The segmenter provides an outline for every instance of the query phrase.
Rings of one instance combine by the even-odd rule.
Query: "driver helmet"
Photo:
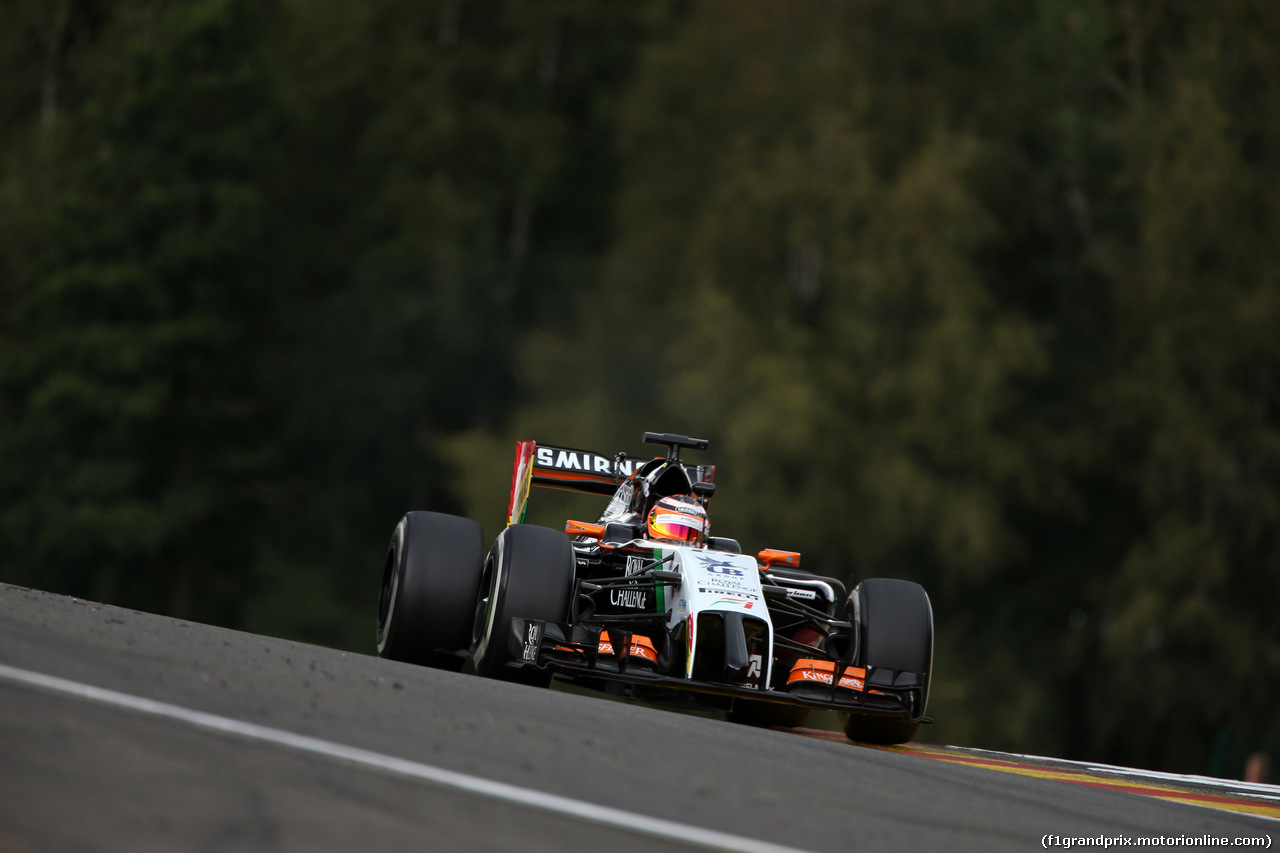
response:
[[[652,539],[699,544],[705,541],[709,527],[708,520],[705,508],[693,498],[685,496],[671,496],[661,498],[655,503],[649,513],[647,520],[648,533]]]

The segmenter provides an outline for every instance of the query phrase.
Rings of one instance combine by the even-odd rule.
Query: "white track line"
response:
[[[491,798],[614,828],[714,850],[741,851],[748,853],[807,853],[798,849],[662,819],[457,772],[421,763],[203,712],[0,664],[0,678],[116,707],[183,722],[200,728],[288,747],[301,751],[362,765]]]

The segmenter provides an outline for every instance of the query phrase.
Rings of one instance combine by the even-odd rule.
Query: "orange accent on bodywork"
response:
[[[811,659],[800,659],[795,662],[788,677],[787,684],[799,681],[811,681],[830,685],[838,665],[833,662]],[[866,669],[861,667],[846,666],[837,686],[859,692],[865,689]]]
[[[579,536],[590,538],[599,539],[604,535],[605,529],[604,525],[571,520],[567,520],[565,528],[565,533],[571,536]]]
[[[771,549],[766,549],[758,553],[758,560],[766,566],[779,565],[791,568],[797,568],[800,566],[801,556],[800,552],[795,552]]]
[[[629,656],[642,658],[656,665],[658,661],[656,650],[651,640],[646,636],[632,634]],[[601,631],[597,650],[599,654],[614,654],[614,648],[607,631]]]

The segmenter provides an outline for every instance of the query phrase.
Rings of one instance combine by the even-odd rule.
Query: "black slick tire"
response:
[[[474,603],[478,593],[484,557],[484,543],[480,525],[469,519],[433,512],[410,512],[403,517],[393,534],[385,562],[378,611],[377,646],[380,657],[404,662],[460,670],[469,646]]]
[[[575,578],[575,561],[571,541],[562,531],[531,525],[517,524],[509,526],[498,536],[485,561],[479,596],[473,611],[472,660],[478,674],[542,686],[550,683],[550,674],[530,667],[516,669],[507,666],[510,656],[507,639],[512,617],[562,623],[568,619],[571,592]]]
[[[924,716],[927,700],[933,652],[933,625],[931,605],[927,593],[919,584],[901,580],[878,578],[862,581],[849,595],[848,613],[857,633],[854,663],[859,666],[874,666],[924,674],[923,699],[914,716]],[[920,725],[918,721],[867,714],[850,713],[843,720],[845,733],[851,740],[877,744],[900,744],[914,739]]]

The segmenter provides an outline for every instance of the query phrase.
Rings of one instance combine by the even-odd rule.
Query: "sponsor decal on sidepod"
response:
[[[609,598],[611,605],[643,610],[648,609],[648,599],[646,590],[622,589],[615,588],[610,590]]]

